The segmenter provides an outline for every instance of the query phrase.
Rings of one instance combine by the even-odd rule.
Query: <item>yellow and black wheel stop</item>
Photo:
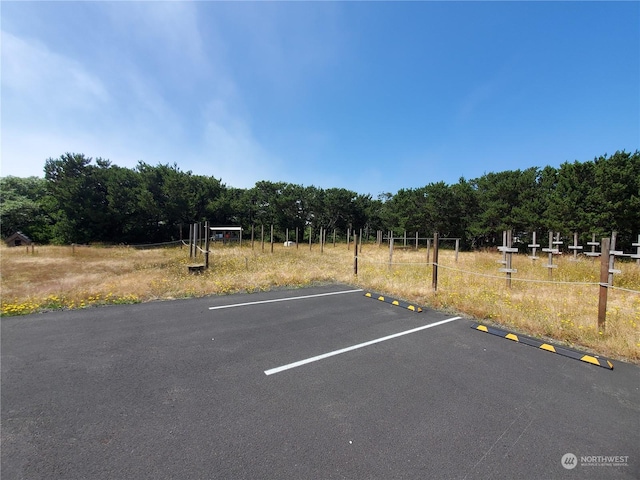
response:
[[[611,361],[602,357],[589,355],[581,352],[563,347],[556,346],[533,338],[513,333],[500,329],[480,324],[474,324],[471,328],[501,337],[509,339],[516,342],[521,343],[558,354],[567,357],[589,363],[612,370],[614,367]]]
[[[422,312],[422,308],[418,306],[405,302],[393,299],[380,295],[373,293],[368,292],[363,295],[369,298],[373,298],[386,303],[403,308],[416,312]]]

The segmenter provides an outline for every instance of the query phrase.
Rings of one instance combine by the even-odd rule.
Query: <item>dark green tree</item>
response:
[[[3,238],[20,231],[28,236],[37,243],[48,243],[51,236],[51,220],[47,214],[44,200],[46,196],[46,182],[43,178],[35,177],[22,178],[10,176],[0,178],[0,233]]]

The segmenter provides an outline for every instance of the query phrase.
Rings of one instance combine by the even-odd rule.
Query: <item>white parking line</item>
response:
[[[461,318],[463,317],[454,317],[448,319],[394,334],[376,339],[341,349],[316,356],[264,371],[265,375],[270,375],[294,368],[330,357],[368,346],[374,344],[423,330],[444,324]]]
[[[209,310],[213,310],[231,308],[252,305],[280,302],[296,300],[318,297],[333,295],[345,294],[349,293],[362,292],[362,289],[354,289],[356,290],[339,291],[335,292],[331,292],[319,294],[309,295],[290,297],[260,301],[251,302],[236,304],[225,305],[219,306],[209,307]]]

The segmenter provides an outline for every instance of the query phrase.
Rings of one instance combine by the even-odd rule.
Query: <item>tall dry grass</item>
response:
[[[553,273],[553,283],[548,283],[548,270],[542,266],[546,261],[534,262],[525,256],[514,256],[513,265],[518,271],[513,277],[511,288],[507,288],[504,274],[498,273],[500,253],[461,253],[456,263],[453,251],[440,250],[438,291],[432,290],[432,269],[427,264],[426,250],[396,250],[389,266],[389,249],[366,244],[359,255],[359,275],[355,276],[353,270],[353,249],[343,245],[327,245],[321,253],[319,245],[292,247],[274,246],[274,253],[267,244],[263,250],[257,242],[253,247],[213,246],[210,261],[210,269],[201,275],[188,274],[187,264],[191,263],[187,249],[174,248],[138,250],[132,248],[66,247],[36,247],[34,253],[24,248],[0,248],[1,296],[0,307],[2,315],[13,315],[58,308],[81,308],[94,305],[258,291],[281,287],[298,287],[327,282],[347,283],[419,304],[466,315],[505,326],[527,334],[551,338],[576,347],[584,347],[614,358],[640,362],[640,294],[610,288],[606,330],[598,331],[597,324],[599,261],[585,258],[573,261],[565,256],[553,260],[559,266]],[[640,268],[634,262],[616,264],[623,272],[615,276],[615,286],[640,291]],[[525,282],[521,279],[535,280],[540,283]]]

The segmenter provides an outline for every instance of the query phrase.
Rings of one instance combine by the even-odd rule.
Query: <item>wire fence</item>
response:
[[[387,266],[409,266],[436,267],[447,270],[474,276],[504,281],[506,277],[499,275],[495,275],[457,268],[433,262],[395,262],[373,261],[364,256],[355,256],[360,264],[365,264]],[[547,284],[551,284],[569,286],[601,286],[616,290],[624,291],[629,293],[640,294],[640,291],[614,286],[608,284],[597,282],[564,281],[536,279],[528,278],[512,277],[511,281],[524,283]]]
[[[164,247],[177,246],[184,242],[181,239],[176,241],[162,242],[156,243],[142,244],[124,245],[120,245],[123,246],[133,248],[142,249],[151,248]]]

